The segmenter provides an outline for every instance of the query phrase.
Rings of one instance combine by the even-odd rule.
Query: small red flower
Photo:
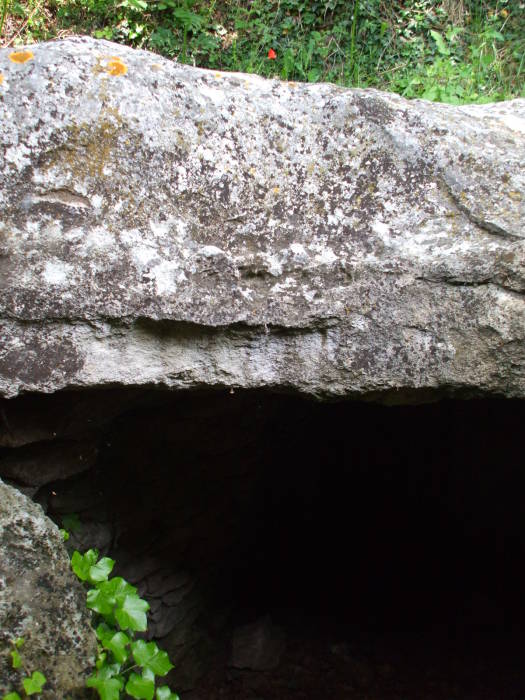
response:
[[[270,48],[268,52],[268,59],[272,60],[276,59],[277,56],[275,51],[271,48]]]

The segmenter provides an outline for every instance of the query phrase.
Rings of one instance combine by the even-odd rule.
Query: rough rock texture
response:
[[[41,697],[45,700],[88,697],[84,681],[94,667],[96,642],[85,604],[85,592],[71,571],[69,561],[57,528],[43,513],[41,508],[14,489],[0,481],[0,695],[15,690],[20,691],[20,672],[11,669],[10,642],[18,637],[24,637],[25,641],[22,651],[24,663],[29,672],[40,670],[48,679]]]
[[[285,647],[285,635],[282,629],[272,624],[271,620],[268,616],[258,620],[254,623],[237,628],[234,632],[232,657],[229,663],[234,667],[240,669],[263,670],[270,670],[278,666]]]
[[[0,392],[7,397],[32,390],[48,392],[70,386],[161,384],[176,387],[212,385],[289,387],[322,397],[430,389],[525,396],[525,236],[524,223],[525,100],[467,108],[434,104],[377,92],[270,81],[251,75],[217,73],[179,65],[151,54],[100,41],[77,38],[34,46],[23,56],[0,50],[0,212]]]

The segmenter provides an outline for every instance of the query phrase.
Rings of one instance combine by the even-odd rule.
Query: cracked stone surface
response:
[[[218,73],[180,65],[149,53],[85,37],[34,45],[20,57],[8,49],[0,50],[0,337],[0,394],[8,398],[23,392],[106,385],[222,386],[283,388],[327,398],[359,395],[387,397],[419,390],[525,396],[525,100],[479,106],[458,107],[405,99],[377,91],[271,81],[252,75]]]

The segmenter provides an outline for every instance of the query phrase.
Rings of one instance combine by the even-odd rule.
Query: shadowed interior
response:
[[[17,483],[16,466],[55,446],[59,455],[71,444],[90,445],[97,455],[87,470],[39,485],[33,495],[59,523],[67,513],[76,512],[84,526],[75,536],[78,546],[96,545],[116,558],[118,568],[152,603],[152,629],[177,661],[173,679],[185,698],[363,698],[518,699],[525,690],[523,663],[525,512],[522,505],[525,481],[521,434],[525,416],[525,402],[493,399],[451,400],[409,406],[386,406],[362,402],[320,403],[298,397],[261,392],[206,392],[180,393],[114,390],[102,392],[68,392],[50,397],[28,396],[2,404],[10,428],[39,425],[55,436],[0,451],[0,474]],[[268,619],[286,643],[278,649],[271,638],[263,642],[279,661],[270,668],[236,668],[231,642],[243,625],[263,625]],[[19,482],[30,488],[27,468]],[[159,575],[165,583],[178,576],[178,585],[159,584]]]

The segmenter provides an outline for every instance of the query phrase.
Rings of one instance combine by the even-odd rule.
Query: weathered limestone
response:
[[[0,130],[3,156],[0,167],[0,394],[10,398],[21,392],[114,384],[128,385],[282,387],[321,396],[389,395],[416,390],[525,396],[525,236],[524,223],[525,100],[467,108],[434,104],[376,92],[270,81],[251,75],[215,73],[176,64],[148,53],[84,37],[33,46],[24,63],[13,63],[10,50],[0,50]]]
[[[85,592],[73,573],[57,527],[43,514],[42,509],[16,490],[0,481],[0,695],[20,689],[21,673],[11,668],[10,643],[20,636],[25,639],[22,651],[24,663],[29,673],[39,670],[48,680],[40,697],[44,700],[56,700],[60,698],[88,698],[84,682],[94,667],[96,648],[95,634],[90,625],[90,616],[85,604]]]

